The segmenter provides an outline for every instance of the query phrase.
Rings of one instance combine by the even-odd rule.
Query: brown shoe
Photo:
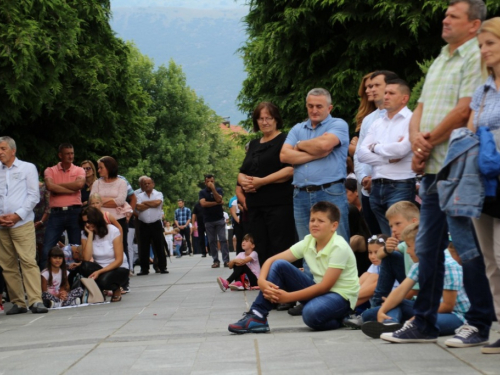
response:
[[[220,267],[220,263],[218,262],[214,262],[211,267],[212,268],[218,268]]]

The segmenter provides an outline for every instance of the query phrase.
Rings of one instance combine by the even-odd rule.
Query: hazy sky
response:
[[[137,6],[146,7],[153,6],[176,7],[183,7],[201,9],[214,9],[233,8],[243,6],[245,6],[245,0],[176,0],[112,0],[111,3],[116,6]]]

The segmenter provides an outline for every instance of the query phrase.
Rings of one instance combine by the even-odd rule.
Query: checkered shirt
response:
[[[181,225],[185,225],[187,221],[187,220],[191,219],[191,211],[189,208],[183,207],[182,209],[180,208],[176,209],[175,212],[175,220],[177,220],[178,224]]]

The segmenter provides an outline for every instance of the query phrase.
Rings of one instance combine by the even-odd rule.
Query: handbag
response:
[[[84,288],[84,293],[82,299],[82,303],[100,303],[104,302],[104,298],[102,293],[94,279],[86,278],[81,278],[81,282]]]

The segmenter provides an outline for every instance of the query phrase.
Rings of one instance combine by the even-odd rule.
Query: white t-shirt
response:
[[[62,279],[62,274],[60,268],[58,273],[52,273],[52,285],[48,284],[49,277],[49,273],[48,269],[44,269],[41,273],[41,276],[45,278],[47,281],[47,291],[51,294],[56,296],[59,292],[60,287]],[[69,274],[68,270],[66,274]]]
[[[114,239],[120,236],[120,232],[114,225],[108,224],[107,226],[108,230],[108,234],[102,238],[94,234],[93,245],[93,255],[94,261],[104,268],[110,264],[115,260],[113,242]],[[128,263],[124,254],[122,264],[120,267],[128,269]],[[82,230],[82,238],[87,239],[86,233]]]

